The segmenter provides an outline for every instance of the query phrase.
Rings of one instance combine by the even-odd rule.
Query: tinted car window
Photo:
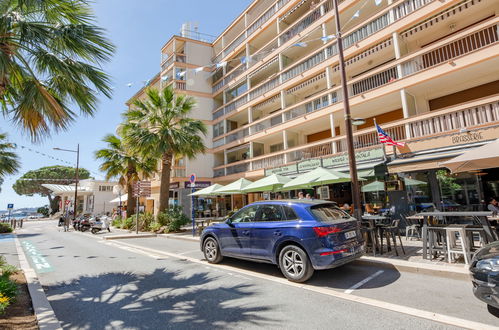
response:
[[[334,223],[338,221],[343,221],[350,217],[350,216],[333,204],[321,204],[319,205],[315,205],[310,208],[312,213],[315,217],[317,221],[328,223]]]
[[[261,205],[260,208],[259,214],[257,218],[257,221],[281,221],[286,220],[286,219],[283,214],[281,207],[281,205]]]
[[[242,209],[231,217],[231,221],[232,223],[245,222],[250,222],[254,221],[255,215],[258,208],[258,206],[254,205],[256,206],[249,206],[245,208]]]
[[[284,205],[282,206],[284,211],[285,217],[288,220],[296,220],[298,218],[296,214],[292,208],[288,206],[284,206]]]

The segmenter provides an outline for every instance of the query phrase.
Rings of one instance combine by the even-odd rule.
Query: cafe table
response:
[[[492,229],[486,217],[492,216],[492,212],[484,212],[486,211],[478,212],[467,211],[463,212],[443,212],[439,211],[437,212],[422,212],[415,215],[419,217],[423,217],[423,232],[422,230],[423,238],[423,259],[427,259],[428,245],[427,234],[428,236],[428,225],[430,222],[431,218],[442,218],[445,224],[452,224],[452,218],[472,218],[475,222],[479,224],[483,227],[484,237],[487,242],[492,242],[498,240],[497,234]]]

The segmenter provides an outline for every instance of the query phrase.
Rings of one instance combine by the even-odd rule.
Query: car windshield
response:
[[[342,221],[351,217],[346,213],[333,204],[320,204],[316,205],[310,207],[312,213],[316,219],[318,221],[326,223],[334,223]]]

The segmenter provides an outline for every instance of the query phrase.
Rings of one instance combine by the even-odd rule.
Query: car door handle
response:
[[[250,231],[248,230],[243,230],[242,233],[243,235],[248,236],[250,233]]]
[[[273,234],[275,235],[273,236],[280,236],[283,234],[279,231],[275,231]]]

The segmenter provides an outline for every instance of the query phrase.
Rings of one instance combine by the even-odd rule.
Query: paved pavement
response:
[[[370,265],[350,264],[336,269],[317,272],[305,286],[286,282],[276,266],[242,261],[227,258],[221,265],[208,265],[204,261],[197,242],[158,237],[107,241],[101,239],[104,234],[93,235],[89,233],[63,232],[56,226],[56,222],[38,222],[28,224],[18,232],[18,236],[43,286],[56,315],[65,329],[113,329],[204,328],[245,328],[328,329],[332,328],[409,329],[443,329],[465,327],[474,328],[490,326],[499,327],[499,320],[488,313],[485,305],[473,297],[469,281],[400,272],[395,269],[379,268]],[[4,254],[3,243],[0,237],[0,252]]]

